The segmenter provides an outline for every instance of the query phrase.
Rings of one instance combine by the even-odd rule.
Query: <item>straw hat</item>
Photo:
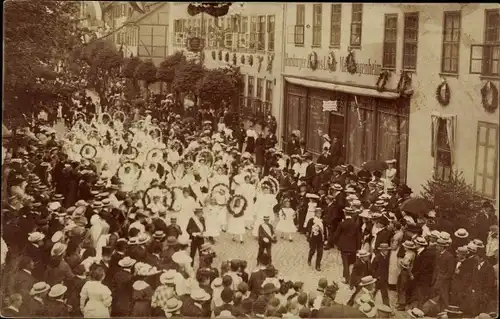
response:
[[[377,314],[377,309],[369,304],[367,303],[363,303],[358,309],[366,315],[367,317],[372,318]]]
[[[140,280],[133,282],[132,288],[137,291],[140,291],[145,289],[150,286],[149,284],[144,281]]]
[[[211,284],[211,288],[214,289],[222,286],[222,278],[218,277],[214,279]]]
[[[55,284],[50,290],[48,294],[48,296],[52,298],[56,298],[61,296],[67,291],[67,287],[61,284]]]
[[[378,247],[376,248],[379,250],[391,250],[391,247],[386,243],[380,243]]]
[[[191,241],[187,235],[185,236],[180,236],[177,240],[179,245],[188,245],[192,242]]]
[[[138,245],[142,245],[146,243],[150,240],[150,236],[146,234],[140,234],[137,239],[137,243]]]
[[[198,289],[193,289],[190,294],[191,299],[192,299],[195,301],[205,301],[210,299],[210,295],[207,293],[201,288],[196,288]]]
[[[483,242],[484,241],[482,241],[478,239],[474,239],[472,242],[478,247],[476,248],[485,248],[485,246]]]
[[[163,284],[174,284],[175,282],[176,273],[178,273],[174,270],[171,269],[163,273],[162,274],[160,277],[160,283]]]
[[[373,284],[377,281],[377,279],[371,276],[366,276],[362,278],[359,284],[362,287]]]
[[[58,243],[55,243],[51,250],[50,254],[54,257],[63,255],[66,251],[67,247],[67,245],[62,243],[56,242]]]
[[[57,243],[58,242],[62,239],[64,234],[63,233],[62,231],[58,231],[56,232],[55,232],[51,238],[51,240],[53,243]]]
[[[455,314],[463,314],[463,313],[460,309],[460,307],[452,305],[449,305],[445,310],[445,312]]]
[[[30,295],[34,296],[35,295],[43,293],[50,290],[51,287],[45,282],[36,282],[32,287],[30,291]]]
[[[44,234],[40,232],[32,232],[34,233],[30,233],[28,237],[28,241],[32,242],[37,242],[43,240],[45,238],[45,234]]]
[[[427,246],[428,244],[426,240],[424,240],[426,239],[420,236],[417,236],[414,240],[415,244],[422,246]]]
[[[136,262],[136,260],[131,258],[127,256],[123,258],[118,262],[119,267],[120,266],[126,268],[132,267]]]
[[[463,228],[461,228],[459,229],[454,232],[454,236],[458,238],[468,238],[469,236],[469,234],[467,230]]]
[[[162,309],[167,313],[171,313],[174,312],[178,310],[182,307],[183,303],[182,301],[174,297],[167,300],[165,308]]]
[[[178,264],[186,264],[191,263],[192,260],[190,256],[186,255],[186,253],[181,251],[178,251],[173,254],[171,258],[172,260],[173,261]]]
[[[414,308],[407,311],[407,312],[411,317],[412,318],[424,318],[425,314],[423,311],[417,308]]]
[[[371,211],[368,209],[363,209],[361,213],[360,212],[359,217],[367,218],[371,219],[372,217]]]
[[[357,258],[358,257],[366,257],[370,256],[370,253],[367,251],[362,249],[360,250],[356,253]]]

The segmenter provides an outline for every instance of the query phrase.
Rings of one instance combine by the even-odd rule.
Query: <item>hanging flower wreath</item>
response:
[[[264,57],[262,56],[258,56],[257,61],[258,59],[258,70],[256,71],[260,72],[261,70],[262,64]]]
[[[313,51],[313,52],[310,53],[308,58],[309,62],[309,66],[312,70],[316,70],[318,66],[318,57],[317,53]]]
[[[89,144],[84,144],[81,149],[80,151],[80,155],[82,158],[89,159],[94,159],[97,154],[97,150],[93,145]]]
[[[275,57],[273,52],[267,56],[267,65],[266,70],[270,73],[272,73],[274,57]]]
[[[485,110],[490,113],[494,113],[498,107],[499,103],[498,102],[498,96],[499,94],[498,90],[494,84],[490,81],[489,81],[481,88],[482,103]],[[490,100],[491,97],[491,102]]]
[[[436,97],[441,106],[445,106],[449,105],[451,96],[449,86],[445,80],[443,80],[441,84],[437,87],[436,92]]]
[[[334,52],[330,52],[329,56],[328,57],[328,67],[330,71],[336,71],[337,62],[336,59]]]
[[[236,65],[237,63],[237,57],[236,53],[234,53],[232,59],[233,64]]]
[[[253,66],[253,57],[251,54],[249,57],[249,65],[252,66]]]
[[[354,56],[354,52],[351,48],[351,50],[349,50],[349,53],[346,58],[345,65],[347,69],[347,71],[351,74],[355,74],[357,70],[357,68]]]
[[[233,195],[228,202],[227,205],[228,212],[235,218],[238,218],[243,216],[246,209],[248,205],[247,201],[244,196],[238,195]],[[242,209],[238,212],[234,210],[240,208]]]
[[[212,54],[213,61],[214,60],[216,60],[216,51],[212,51],[211,55]]]
[[[413,94],[413,90],[411,86],[412,82],[411,76],[410,75],[411,73],[406,72],[402,72],[400,79],[398,83],[397,90],[401,96],[406,97],[411,97]]]
[[[225,62],[229,62],[229,58],[230,58],[229,52],[226,52],[225,57]]]
[[[241,55],[240,60],[241,64],[245,64],[245,55]]]
[[[220,61],[222,61],[222,50],[219,50],[218,55],[219,62]]]
[[[389,71],[385,70],[381,72],[376,83],[377,91],[382,92],[384,91],[388,80],[390,76],[390,75]]]

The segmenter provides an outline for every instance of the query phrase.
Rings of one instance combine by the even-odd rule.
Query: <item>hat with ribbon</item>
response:
[[[50,286],[50,285],[45,282],[36,282],[32,287],[29,294],[33,296],[36,295],[49,291],[51,287]]]
[[[49,297],[52,298],[56,298],[62,296],[67,291],[67,287],[61,284],[55,284],[50,290],[48,294]]]

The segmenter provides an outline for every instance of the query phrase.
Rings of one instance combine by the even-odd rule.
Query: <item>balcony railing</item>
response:
[[[471,45],[470,64],[470,74],[479,74],[483,76],[500,77],[500,44],[481,44],[479,45]]]

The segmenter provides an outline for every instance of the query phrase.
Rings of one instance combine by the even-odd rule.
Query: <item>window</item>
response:
[[[396,51],[397,29],[397,14],[385,14],[384,31],[383,57],[383,67],[385,68],[396,69]]]
[[[444,12],[444,18],[443,35],[442,64],[441,71],[444,73],[458,73],[459,57],[460,31],[461,32],[461,11],[454,11],[452,12]]]
[[[240,98],[240,107],[243,107],[243,109],[246,105],[245,91],[246,87],[246,75],[242,74],[241,76],[240,74],[240,86],[239,90]]]
[[[182,20],[174,20],[174,31],[175,33],[179,32],[183,32],[183,27]]]
[[[257,40],[257,27],[258,29],[257,22],[257,18],[256,16],[252,16],[251,18],[250,29],[250,41],[249,45],[250,49],[254,49],[258,46],[256,46]]]
[[[247,100],[246,107],[252,109],[255,104],[254,101],[254,92],[255,78],[252,76],[248,76],[248,83],[247,96]]]
[[[257,38],[257,50],[263,51],[264,49],[265,51],[265,41],[266,21],[266,16],[259,16],[258,19]]]
[[[362,27],[362,16],[363,4],[357,3],[353,3],[352,6],[351,24],[350,37],[350,45],[354,47],[360,47],[361,45]]]
[[[331,7],[331,27],[330,42],[330,46],[340,46],[341,32],[341,14],[342,4],[332,4]]]
[[[498,175],[497,169],[498,153],[498,147],[499,143],[498,138],[498,124],[483,122],[478,122],[477,140],[476,147],[476,153],[475,174],[474,187],[476,192],[481,195],[492,199],[496,199],[496,186]]]
[[[266,80],[266,84],[265,99],[266,103],[265,104],[265,111],[267,112],[271,112],[272,110],[273,91],[273,81],[269,80]]]
[[[500,73],[500,10],[496,9],[497,10],[485,10],[485,27],[484,44],[480,45],[471,45],[470,70],[470,74],[481,74],[487,76],[494,76],[498,77]]]
[[[238,43],[238,47],[241,48],[247,48],[248,46],[248,21],[248,17],[241,17],[240,27],[239,28]]]
[[[267,37],[268,45],[268,51],[274,51],[275,37],[275,16],[273,15],[267,17],[267,27],[268,39]]]
[[[312,45],[315,46],[321,46],[321,32],[322,16],[321,18],[322,12],[322,4],[314,4],[313,7],[313,40]]]
[[[300,45],[298,46],[304,45],[304,37],[305,15],[305,6],[303,5],[296,5],[296,21],[294,33],[294,41],[295,45]]]
[[[445,117],[436,115],[432,115],[432,142],[431,153],[434,158],[434,173],[436,178],[442,180],[448,180],[452,174],[454,143],[454,130],[455,116],[447,116]]]
[[[264,80],[260,78],[257,78],[257,90],[256,95],[257,99],[262,99],[262,95],[264,86]]]
[[[405,13],[404,20],[404,26],[403,49],[403,70],[416,70],[417,55],[418,41],[418,33],[419,17],[418,13]]]
[[[495,9],[493,10],[485,10],[485,43],[492,44],[500,44],[500,9]]]

